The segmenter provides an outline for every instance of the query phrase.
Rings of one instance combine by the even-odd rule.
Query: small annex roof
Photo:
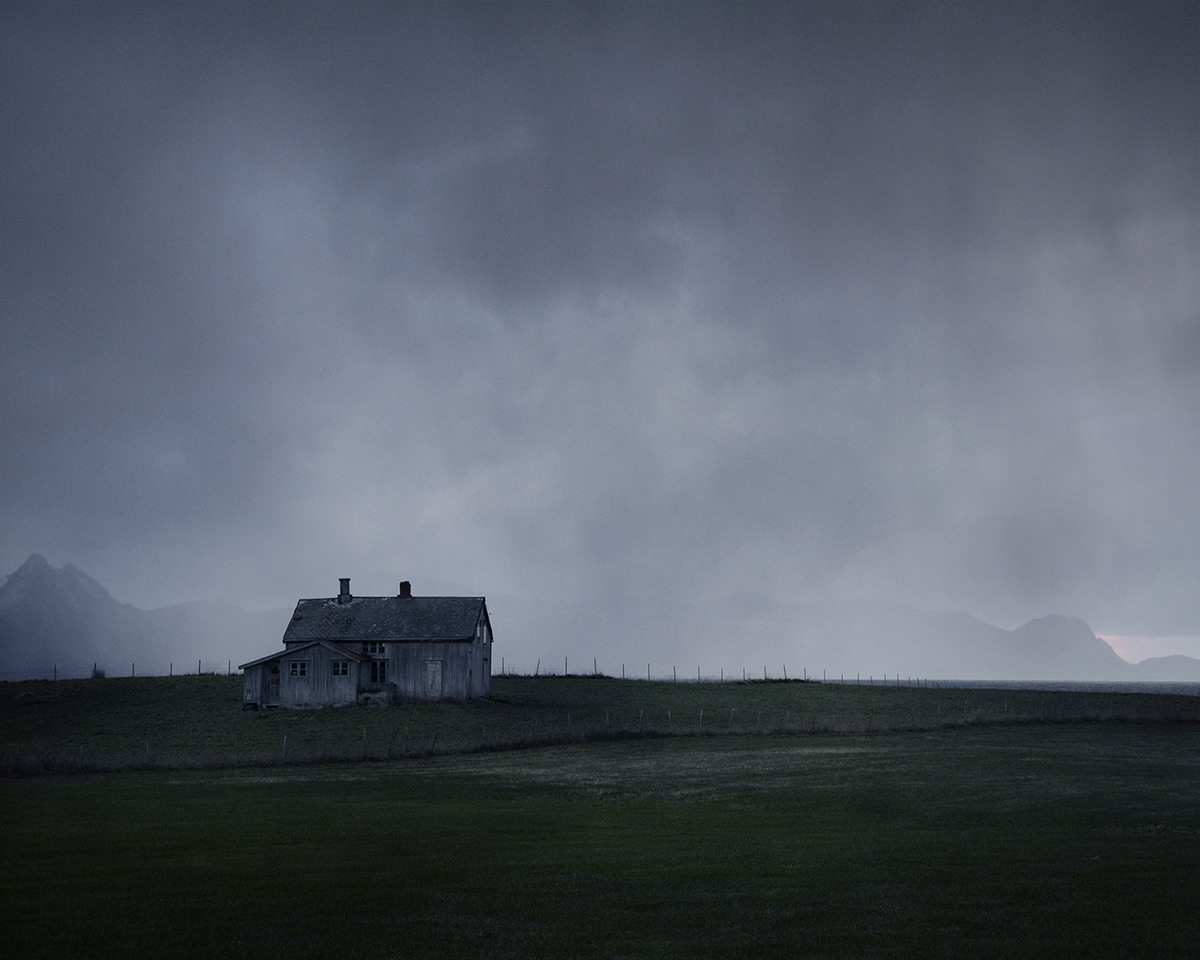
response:
[[[321,640],[345,643],[368,641],[408,642],[472,642],[480,619],[487,620],[485,597],[427,597],[393,596],[379,597],[325,598],[300,600],[282,639],[285,644]]]
[[[361,662],[369,661],[372,657],[338,643],[322,639],[309,642],[262,657],[244,664],[239,665],[239,671],[278,659],[284,656],[289,656],[314,646],[320,646],[330,650],[338,656]]]

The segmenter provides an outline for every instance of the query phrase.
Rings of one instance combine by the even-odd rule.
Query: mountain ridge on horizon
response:
[[[187,601],[147,610],[114,599],[106,588],[69,561],[56,569],[40,554],[34,553],[0,585],[0,678],[88,675],[94,665],[114,676],[135,671],[144,675],[191,671],[193,664],[214,672],[229,669],[257,651],[277,646],[291,611],[282,609],[249,612],[220,600]]]
[[[962,680],[1131,681],[1146,680],[1200,682],[1200,660],[1180,655],[1150,658],[1135,664],[1123,659],[1080,618],[1056,614],[1040,616],[1011,631],[992,626],[967,613],[923,610],[891,601],[843,600],[797,604],[789,621],[790,631],[774,641],[777,653],[794,663],[797,653],[809,664],[837,662],[848,673],[860,667],[863,675],[878,667],[915,677]],[[203,663],[231,665],[277,646],[291,611],[283,609],[250,613],[220,600],[192,601],[146,610],[118,601],[100,584],[69,561],[56,569],[42,555],[34,553],[0,585],[0,678],[47,676],[56,665],[85,675],[94,663],[116,675],[140,666],[139,673],[166,673],[169,664]]]

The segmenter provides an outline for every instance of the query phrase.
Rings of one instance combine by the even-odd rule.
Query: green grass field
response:
[[[1048,694],[963,691],[776,685],[678,685],[575,679],[499,681],[496,703],[243,715],[229,678],[191,677],[166,684],[167,703],[108,682],[17,700],[26,685],[3,685],[2,742],[33,757],[68,734],[115,766],[109,772],[70,772],[72,760],[11,763],[0,785],[0,941],[11,956],[30,957],[908,957],[1193,957],[1200,930],[1200,732],[1191,702]],[[362,726],[373,760],[283,763],[268,756],[220,766],[232,740],[268,754],[283,730],[317,758],[362,751]],[[151,770],[116,769],[144,738],[151,738]],[[409,724],[409,757],[390,733]],[[424,756],[436,732],[442,748],[468,751]]]
[[[924,731],[965,726],[1043,722],[1116,721],[1139,722],[1200,721],[1200,700],[1170,695],[1019,691],[789,682],[671,683],[584,677],[497,677],[493,684],[493,700],[461,703],[409,703],[385,709],[340,708],[311,711],[242,711],[240,677],[192,676],[0,683],[0,774],[259,765],[363,759],[389,759],[620,738],[699,735],[810,735]]]

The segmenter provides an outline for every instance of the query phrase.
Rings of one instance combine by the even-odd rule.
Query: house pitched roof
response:
[[[284,644],[318,640],[339,642],[382,641],[438,642],[473,641],[479,620],[486,617],[485,599],[481,597],[427,597],[394,596],[390,597],[354,597],[339,604],[337,598],[303,599],[299,601],[283,637]]]
[[[240,665],[238,669],[244,669],[294,654],[310,647],[317,646],[325,647],[333,652],[338,656],[361,662],[369,661],[371,657],[337,643],[326,640],[315,640],[286,650],[277,652]]]

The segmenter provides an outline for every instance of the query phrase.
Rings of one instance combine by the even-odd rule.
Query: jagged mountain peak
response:
[[[6,577],[6,582],[42,576],[54,572],[54,568],[42,554],[32,553],[22,565]]]
[[[94,608],[98,606],[110,609],[126,605],[118,604],[104,587],[73,564],[68,563],[60,568],[53,567],[41,554],[33,553],[18,569],[8,576],[6,582],[0,589],[0,607],[24,604],[34,600],[77,608]]]
[[[136,660],[139,673],[150,671],[166,672],[172,663],[202,660],[224,663],[276,645],[290,611],[268,611],[252,615],[222,602],[182,604],[149,612],[114,599],[105,587],[70,562],[56,569],[41,554],[33,554],[0,585],[0,676],[83,675],[94,664],[112,669],[132,670]]]

